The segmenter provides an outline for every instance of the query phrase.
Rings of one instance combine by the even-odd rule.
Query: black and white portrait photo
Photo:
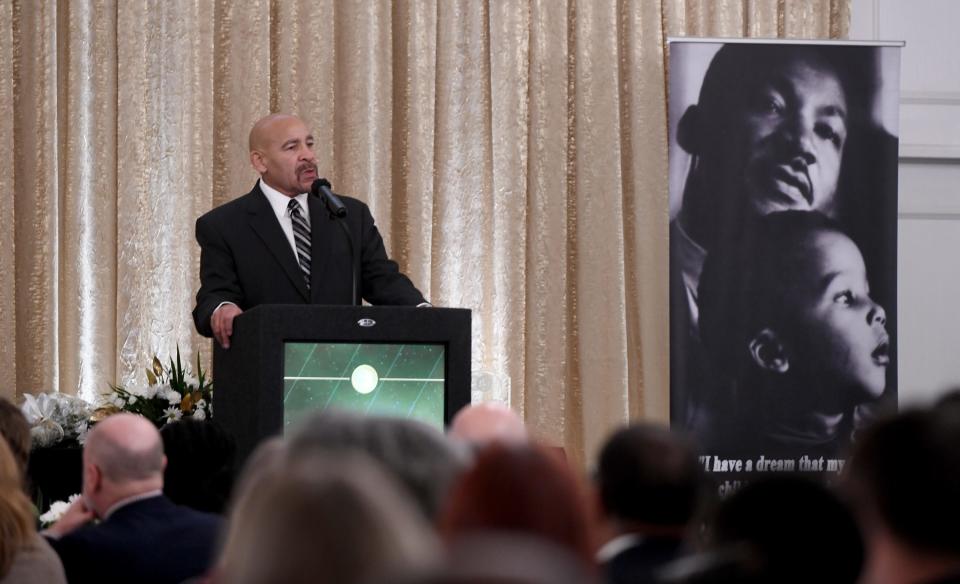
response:
[[[837,470],[858,430],[882,411],[896,406],[896,253],[899,48],[894,46],[799,42],[713,42],[677,39],[670,43],[670,258],[671,418],[673,426],[691,432],[699,442],[708,471],[807,470]],[[709,457],[731,463],[711,470]]]

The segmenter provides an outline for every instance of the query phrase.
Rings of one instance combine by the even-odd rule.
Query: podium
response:
[[[373,306],[260,305],[235,318],[229,350],[214,342],[213,365],[214,391],[213,416],[237,441],[238,462],[242,462],[263,439],[280,434],[308,411],[339,408],[380,415],[396,415],[420,420],[441,428],[450,421],[456,412],[470,402],[471,337],[471,312],[467,309]]]

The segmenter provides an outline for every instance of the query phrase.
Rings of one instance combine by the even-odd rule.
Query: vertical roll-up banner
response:
[[[793,471],[824,476],[840,471],[859,431],[897,403],[896,287],[899,70],[901,43],[741,41],[706,39],[669,39],[671,415],[672,427],[690,432],[698,442],[703,469],[714,476],[721,495],[751,479],[774,472]]]

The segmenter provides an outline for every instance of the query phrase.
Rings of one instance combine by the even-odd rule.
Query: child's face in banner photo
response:
[[[827,390],[852,390],[829,396],[843,404],[855,403],[882,395],[886,382],[886,368],[889,363],[889,337],[885,328],[886,316],[884,310],[870,298],[866,271],[860,251],[850,238],[838,232],[821,230],[811,234],[805,246],[804,260],[797,267],[799,284],[785,300],[787,305],[797,309],[792,320],[797,327],[787,342],[792,357],[790,367],[808,379],[815,380]]]
[[[785,63],[745,93],[739,117],[732,122],[741,125],[746,202],[758,215],[787,210],[818,210],[830,216],[835,215],[834,202],[847,132],[847,105],[842,86],[835,73],[826,66],[801,54]]]

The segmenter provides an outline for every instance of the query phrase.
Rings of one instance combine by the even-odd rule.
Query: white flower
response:
[[[195,405],[196,409],[202,409],[206,407],[207,403],[204,399],[201,399],[197,401]]]
[[[135,395],[131,395],[127,398],[127,402],[130,406],[131,405],[135,404],[139,397]]]
[[[184,373],[183,380],[185,385],[191,388],[198,389],[200,385],[199,379],[188,373]]]
[[[176,407],[170,407],[165,409],[163,413],[167,423],[173,422],[182,419],[182,413],[180,409]]]
[[[77,439],[78,443],[82,446],[84,445],[89,433],[90,429],[88,425],[84,424],[80,430],[78,434]]]
[[[39,520],[44,526],[52,524],[59,520],[62,516],[73,503],[81,497],[78,493],[70,496],[66,502],[62,501],[53,502],[46,513],[40,515]]]
[[[171,388],[166,388],[162,394],[157,394],[162,398],[167,400],[169,404],[173,405],[177,405],[181,402],[182,398],[181,394]]]
[[[206,416],[205,412],[202,408],[198,407],[196,408],[191,417],[196,420],[205,420]]]

